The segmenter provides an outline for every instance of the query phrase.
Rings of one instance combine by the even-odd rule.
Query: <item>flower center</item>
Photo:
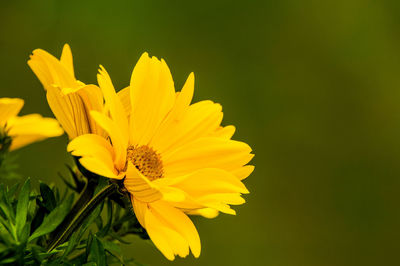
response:
[[[163,166],[161,156],[157,153],[151,148],[146,145],[140,146],[129,146],[127,150],[127,160],[130,160],[137,169],[145,176],[151,181],[158,179],[163,177]]]

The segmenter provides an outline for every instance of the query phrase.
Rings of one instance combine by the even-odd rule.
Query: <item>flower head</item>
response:
[[[103,109],[103,97],[100,88],[94,85],[87,85],[77,80],[74,73],[72,52],[68,44],[65,43],[60,60],[43,50],[39,49],[34,50],[28,62],[28,64],[36,75],[46,90],[48,103],[54,114],[68,135],[71,140],[80,135],[90,133],[103,135],[103,131],[93,120],[89,114],[93,110],[101,112]]]
[[[187,214],[198,214],[211,218],[216,216],[219,212],[235,214],[229,205],[241,204],[245,202],[241,195],[249,192],[241,181],[253,171],[253,166],[246,165],[252,158],[251,149],[246,143],[230,140],[235,130],[233,126],[221,127],[223,113],[221,106],[211,101],[202,101],[191,105],[194,88],[194,75],[190,74],[181,92],[175,92],[172,76],[164,60],[159,60],[154,57],[150,58],[145,52],[139,60],[133,71],[129,87],[122,92],[129,100],[117,95],[109,76],[102,66],[99,72],[98,82],[104,96],[107,113],[91,112],[92,117],[108,134],[109,140],[93,134],[81,135],[70,142],[68,149],[73,155],[78,157],[82,166],[92,172],[109,178],[122,180],[126,189],[130,194],[134,211],[140,223],[147,231],[152,241],[168,259],[173,260],[177,254],[182,257],[187,256],[190,249],[195,257],[199,257],[201,248],[199,234]]]
[[[7,142],[7,146],[10,145],[10,147],[1,146],[0,150],[9,148],[10,150],[14,150],[31,143],[45,139],[49,137],[55,137],[63,134],[63,131],[56,120],[52,118],[44,118],[38,114],[33,114],[22,116],[17,116],[23,106],[24,102],[22,99],[16,98],[0,98],[0,138],[9,138],[12,142]]]

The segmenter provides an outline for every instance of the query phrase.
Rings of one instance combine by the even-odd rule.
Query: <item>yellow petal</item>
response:
[[[254,166],[252,165],[248,165],[244,166],[232,171],[232,173],[238,177],[240,179],[238,180],[243,180],[249,176],[254,170]]]
[[[229,125],[229,126],[222,127],[216,130],[213,136],[227,139],[231,139],[235,132],[235,127],[233,125]]]
[[[51,137],[59,136],[63,134],[63,131],[56,120],[51,118],[44,118],[37,114],[25,115],[27,116],[17,117],[10,118],[7,124],[8,135],[12,137],[12,142],[10,150],[14,150],[31,143],[45,139]]]
[[[184,201],[186,197],[186,193],[179,189],[173,187],[169,187],[166,186],[164,187],[159,188],[159,189],[162,194],[162,200],[170,202],[180,202]]]
[[[150,58],[147,53],[144,53],[139,60],[134,69],[132,74],[130,86],[130,91],[132,110],[130,118],[131,134],[131,142],[140,145],[147,145],[158,127],[171,109],[175,100],[175,94],[174,85],[170,71],[164,60],[159,61],[156,57]]]
[[[199,257],[201,250],[201,245],[199,236],[197,231],[193,223],[188,216],[181,211],[171,206],[167,203],[162,201],[158,201],[150,205],[150,206],[154,213],[164,220],[167,225],[184,237],[189,245],[192,252],[195,257]]]
[[[194,89],[194,75],[195,74],[191,73],[188,78],[181,92],[176,93],[176,100],[174,105],[170,112],[162,123],[157,130],[152,140],[151,145],[161,149],[160,145],[157,144],[163,140],[163,136],[167,131],[171,131],[171,128],[176,128],[176,126],[179,122],[185,115],[193,97]],[[177,128],[173,133],[180,131]]]
[[[151,239],[157,248],[161,251],[164,256],[170,260],[174,260],[176,254],[182,257],[186,257],[189,253],[189,246],[186,240],[177,232],[171,228],[161,219],[157,215],[153,213],[149,206],[152,205],[140,201],[133,196],[131,198],[135,214],[141,224],[147,231]]]
[[[132,107],[131,108],[130,95],[130,87],[128,86],[118,92],[117,94],[124,108],[126,114],[128,118],[128,122],[129,120],[129,119]]]
[[[70,46],[67,44],[65,44],[63,48],[60,60],[61,64],[63,64],[65,68],[69,71],[72,76],[74,76],[73,58]]]
[[[184,145],[173,152],[166,155],[162,154],[165,175],[169,177],[182,176],[190,173],[196,170],[204,168],[219,168],[230,171],[238,168],[248,163],[252,159],[251,148],[246,143],[242,142],[218,138],[207,137],[199,139]]]
[[[0,98],[0,126],[4,125],[7,121],[8,119],[17,115],[23,106],[25,101],[19,98]]]
[[[53,113],[64,129],[68,135],[70,139],[74,138],[78,135],[76,129],[74,117],[73,113],[73,109],[69,100],[69,97],[65,96],[58,88],[54,87],[48,87],[46,97],[47,95],[47,100],[49,105],[53,112]]]
[[[138,220],[142,226],[143,227],[145,228],[145,215],[148,209],[148,204],[137,199],[131,194],[131,200],[135,214]]]
[[[144,176],[140,172],[131,162],[128,162],[128,168],[126,174],[125,180],[124,181],[124,185],[129,192],[136,198],[143,202],[153,202],[158,200],[162,198],[162,194],[157,186],[155,185]]]
[[[220,211],[210,208],[201,208],[203,209],[191,210],[187,212],[186,213],[190,215],[199,215],[209,219],[212,219],[218,216],[219,212]]]
[[[119,174],[115,168],[114,163],[115,153],[113,148],[109,142],[104,138],[94,134],[86,134],[78,137],[72,140],[68,145],[67,149],[73,156],[82,157],[79,160],[82,165],[88,170],[99,175],[111,178],[121,179],[124,175]]]
[[[175,178],[176,182],[173,186],[180,189],[184,191],[189,195],[193,197],[200,197],[211,194],[230,193],[249,193],[249,192],[242,182],[235,176],[231,173],[227,171],[221,169],[213,168],[204,168],[196,171],[186,176],[179,178]]]
[[[213,103],[212,101],[203,101],[194,104],[188,107],[186,112],[181,120],[174,119],[166,126],[160,129],[154,137],[151,143],[152,146],[165,156],[172,152],[175,149],[187,143],[202,137],[206,137],[214,134],[215,130],[219,127],[223,116],[221,105]]]
[[[129,139],[128,134],[129,132],[127,116],[124,108],[119,98],[116,93],[110,77],[104,68],[104,67],[100,66],[99,74],[97,76],[99,85],[102,90],[104,97],[106,106],[110,109],[110,115],[112,119],[115,123],[121,135],[123,143],[128,143]]]
[[[96,86],[92,85],[85,86],[82,82],[77,81],[74,75],[73,62],[72,54],[69,45],[65,44],[63,50],[60,60],[45,51],[40,49],[34,50],[28,64],[39,79],[47,91],[47,99],[52,110],[58,120],[67,133],[70,139],[83,134],[92,133],[103,135],[105,134],[101,129],[89,116],[90,110],[102,111],[103,99],[100,89]]]
[[[107,132],[111,139],[112,144],[115,150],[115,164],[117,169],[121,170],[125,168],[126,162],[126,156],[128,144],[125,140],[123,136],[116,123],[107,116],[96,111],[91,111],[91,115],[94,120]]]
[[[105,136],[104,130],[92,119],[90,115],[90,111],[94,111],[103,112],[103,94],[101,90],[98,86],[89,84],[91,85],[82,85],[81,87],[73,89],[67,88],[63,88],[61,92],[65,95],[74,94],[78,94],[82,101],[83,105],[80,105],[83,110],[84,117],[80,118],[81,123],[88,123],[88,128],[89,132],[83,132],[86,133],[91,133],[103,136]]]
[[[174,250],[173,241],[180,241],[179,235],[173,232],[160,221],[155,216],[150,210],[145,213],[145,227],[150,238],[154,244],[168,260],[173,261],[175,258],[176,251]]]
[[[95,174],[106,177],[116,179],[121,179],[124,177],[123,173],[119,174],[117,174],[115,170],[110,168],[106,165],[104,163],[99,157],[83,157],[79,159],[80,164],[86,169]]]
[[[42,49],[36,49],[31,56],[30,61],[29,59],[28,64],[32,69],[42,83],[46,90],[50,86],[57,85],[55,86],[74,88],[81,85],[76,81],[75,77],[71,73],[69,69],[68,69],[56,58]]]

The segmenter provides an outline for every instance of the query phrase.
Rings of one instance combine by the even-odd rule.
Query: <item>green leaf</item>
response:
[[[22,229],[22,230],[18,232],[18,239],[21,243],[25,243],[28,239],[30,231],[30,223],[26,223]]]
[[[63,220],[68,213],[71,207],[73,199],[73,195],[72,194],[58,206],[48,215],[44,218],[42,223],[34,232],[30,237],[28,241],[31,241],[36,238],[49,233],[55,230],[57,227]]]
[[[56,207],[56,200],[53,192],[49,186],[47,184],[40,182],[40,192],[43,200],[43,204],[46,209],[50,212]]]
[[[83,264],[83,266],[96,266],[98,265],[94,262],[90,262]]]
[[[104,247],[99,239],[95,236],[94,235],[90,248],[90,252],[88,258],[88,262],[94,262],[99,266],[106,266],[106,257]]]
[[[5,229],[7,229],[8,233],[12,236],[15,241],[17,240],[17,237],[15,232],[15,228],[11,223],[9,220],[7,220],[0,216],[0,222]]]
[[[112,224],[113,212],[113,204],[110,199],[109,201],[108,199],[107,204],[107,219],[108,217],[107,223],[96,235],[100,237],[104,237],[108,232],[110,229]]]
[[[82,237],[82,236],[92,223],[100,216],[104,203],[101,203],[100,205],[96,207],[96,208],[85,220],[81,225],[80,234],[79,238]]]
[[[71,236],[68,242],[68,245],[62,257],[62,259],[69,255],[74,249],[76,245],[79,241],[78,236],[79,238],[79,231],[75,231]]]
[[[121,253],[121,250],[120,245],[117,244],[113,242],[104,240],[103,242],[102,240],[102,243],[105,249],[110,252],[117,253]]]
[[[15,223],[15,214],[9,199],[6,192],[4,185],[0,185],[0,197],[1,195],[0,202],[0,210],[4,213],[5,217],[4,218],[8,220],[14,225]],[[1,211],[0,213],[1,215]]]
[[[15,184],[10,188],[7,187],[7,193],[9,198],[13,196],[14,196],[15,193],[18,188],[18,185],[20,184],[17,183]]]
[[[27,218],[28,208],[29,204],[30,186],[30,179],[28,178],[25,182],[20,191],[18,198],[17,206],[16,211],[16,225],[17,235],[21,235],[21,231],[22,231],[25,225]]]

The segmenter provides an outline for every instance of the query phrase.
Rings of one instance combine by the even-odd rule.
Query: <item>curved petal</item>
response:
[[[29,144],[33,142],[39,141],[51,137],[60,136],[64,132],[57,121],[52,118],[44,118],[37,114],[25,115],[27,116],[17,117],[10,118],[7,124],[8,135],[12,136],[12,142],[10,150],[14,150]]]
[[[116,93],[110,77],[104,68],[104,67],[100,66],[99,74],[97,76],[98,81],[99,85],[103,92],[105,101],[106,107],[108,107],[110,112],[110,116],[117,126],[120,133],[123,139],[122,140],[123,143],[128,143],[129,139],[128,122],[126,113],[124,108],[119,98]]]
[[[221,105],[214,103],[211,101],[202,101],[189,106],[186,112],[180,121],[175,119],[159,130],[152,140],[151,145],[161,153],[166,156],[175,149],[187,143],[202,137],[207,137],[214,133],[220,125],[223,117],[222,109]]]
[[[162,154],[163,163],[165,176],[170,177],[182,176],[203,168],[218,168],[230,171],[235,170],[246,164],[252,159],[251,148],[246,143],[237,141],[219,138],[208,137],[206,138],[201,138],[182,146],[173,152],[166,155]]]
[[[244,166],[232,171],[232,173],[238,177],[240,179],[238,180],[243,180],[249,176],[254,170],[255,167],[252,165],[246,165]]]
[[[214,137],[218,137],[226,139],[231,139],[234,134],[236,129],[235,128],[233,125],[228,125],[230,126],[221,127],[215,131],[213,135]]]
[[[174,260],[176,253],[184,257],[188,254],[189,249],[183,238],[177,232],[173,230],[162,222],[159,218],[154,215],[152,211],[148,210],[145,215],[145,227],[150,238],[154,244],[168,260]]]
[[[124,108],[126,114],[128,118],[128,122],[130,118],[131,109],[132,109],[131,105],[130,96],[130,87],[128,86],[118,92],[117,94]]]
[[[71,117],[75,116],[75,128],[86,128],[87,125],[87,130],[82,134],[90,133],[97,134],[105,137],[105,132],[94,120],[90,115],[90,111],[94,111],[103,112],[103,94],[100,88],[95,85],[90,84],[88,85],[82,85],[81,87],[72,89],[70,88],[62,88],[60,95],[62,97],[62,101],[66,101],[67,106],[70,102],[72,108],[73,107],[72,103],[74,103],[73,110],[79,107],[78,110],[83,110],[80,112],[75,110],[71,116]],[[53,106],[49,100],[49,102],[54,110],[58,106]],[[81,135],[82,133],[77,132],[76,135]],[[62,102],[57,104],[65,105]],[[75,98],[77,95],[80,99]],[[79,122],[80,123],[84,124],[79,126]],[[74,99],[68,101],[69,98]],[[65,111],[64,107],[61,111]],[[78,116],[79,113],[82,116]]]
[[[126,164],[126,153],[128,145],[121,133],[121,132],[115,122],[105,115],[96,111],[92,111],[90,114],[97,123],[107,132],[111,139],[112,144],[115,150],[115,164],[117,168],[121,171],[125,168]]]
[[[128,162],[126,176],[124,181],[124,185],[129,192],[136,198],[143,202],[153,202],[161,199],[163,196],[158,186],[157,186],[150,181],[144,176],[140,172],[131,162]]]
[[[39,79],[47,92],[47,99],[50,107],[64,129],[67,133],[70,139],[83,134],[90,133],[94,133],[104,135],[104,133],[94,122],[89,115],[91,110],[102,111],[103,99],[100,89],[96,86],[92,85],[86,85],[76,80],[74,74],[72,54],[69,45],[65,44],[63,50],[60,60],[43,50],[39,49],[33,51],[28,64]]]
[[[158,127],[171,109],[175,100],[175,92],[173,80],[169,69],[164,60],[161,61],[154,57],[150,58],[147,53],[144,53],[139,60],[133,71],[130,84],[130,91],[132,110],[130,118],[130,125],[131,143],[139,145],[147,145]]]
[[[199,198],[208,195],[212,194],[231,193],[249,193],[249,192],[242,182],[231,173],[227,171],[215,168],[205,168],[196,171],[186,176],[179,178],[175,178],[176,182],[172,186],[180,189],[184,191],[189,195],[195,198]]]
[[[188,216],[178,209],[173,207],[167,203],[162,201],[158,201],[150,204],[150,209],[154,214],[158,218],[162,221],[169,227],[173,230],[180,234],[187,242],[195,258],[199,257],[201,250],[201,245],[199,236],[197,231],[193,223]]]
[[[0,98],[0,126],[3,126],[1,125],[6,123],[9,118],[16,116],[22,108],[24,104],[24,100],[19,98]]]
[[[199,257],[201,250],[200,238],[194,225],[190,219],[181,211],[171,206],[167,203],[162,201],[147,204],[140,201],[133,197],[133,205],[135,213],[141,223],[146,229],[151,239],[158,249],[162,252],[164,256],[170,260],[174,260],[176,254],[185,258],[189,252],[189,246],[195,257]]]
[[[190,174],[179,177],[169,178],[167,177],[153,181],[160,187],[166,187],[173,188],[183,193],[185,197],[183,201],[170,202],[170,204],[188,212],[200,210],[206,207],[229,214],[235,214],[234,210],[230,208],[229,204],[237,205],[242,204],[245,202],[241,195],[242,193],[247,194],[249,192],[242,182],[232,173],[225,170],[214,168],[206,168],[195,171]],[[212,216],[209,211],[203,215],[207,215]]]
[[[86,134],[78,137],[72,140],[69,144],[67,150],[74,156],[80,157],[79,162],[88,170],[99,175],[104,176],[110,178],[120,179],[123,177],[123,173],[119,174],[115,168],[114,163],[115,153],[113,148],[109,142],[104,138],[94,134]]]
[[[56,85],[62,87],[74,88],[80,86],[80,85],[70,71],[68,65],[67,67],[56,58],[47,52],[41,49],[37,49],[33,51],[28,64],[39,79],[42,83],[46,90],[48,87]]]
[[[199,215],[209,219],[212,219],[218,216],[219,212],[220,211],[210,208],[201,208],[203,209],[191,210],[186,212],[187,214],[192,215]]]
[[[58,88],[52,87],[48,87],[46,97],[47,95],[47,100],[50,107],[54,115],[60,123],[68,135],[70,139],[74,138],[79,135],[76,131],[76,128],[73,108],[71,102],[68,97],[63,94]]]

